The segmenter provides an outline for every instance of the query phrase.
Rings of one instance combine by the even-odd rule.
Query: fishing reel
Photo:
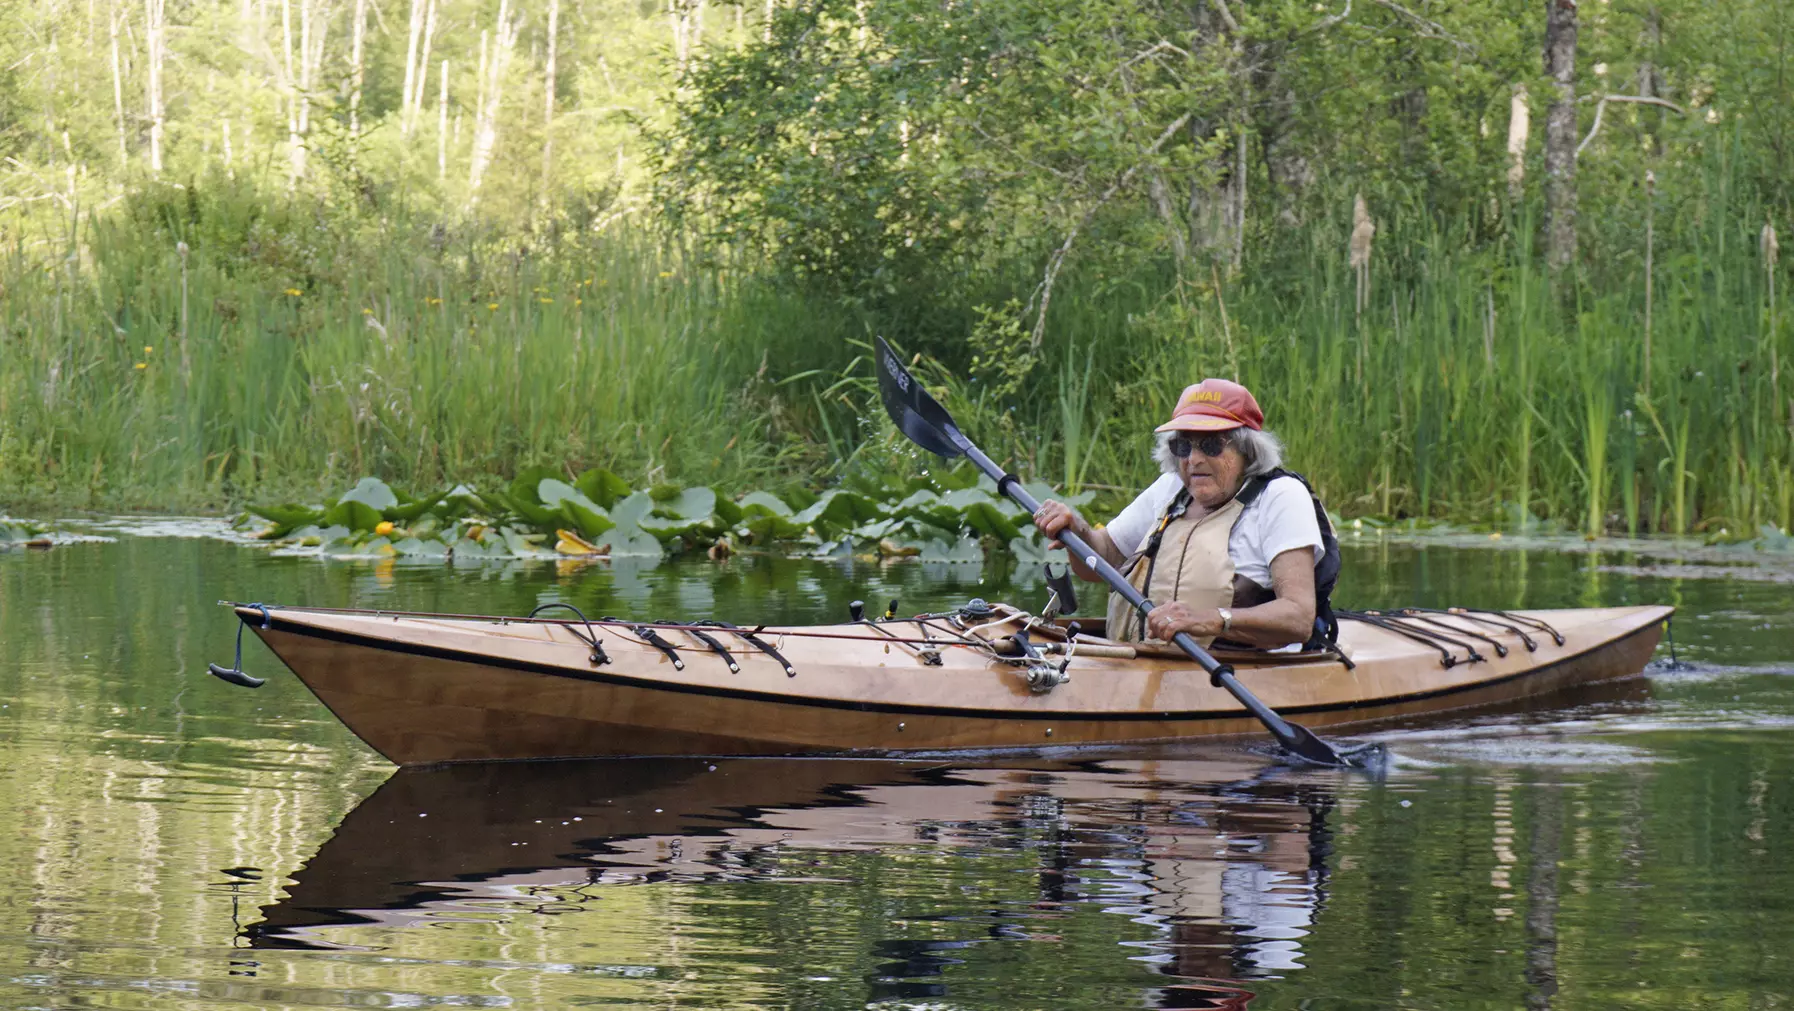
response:
[[[1071,680],[1066,668],[1070,665],[1068,660],[1056,666],[1048,663],[1030,663],[1022,673],[1023,678],[1032,693],[1039,694],[1048,693],[1056,687]]]
[[[1056,665],[1047,661],[1044,656],[1030,641],[1027,632],[1023,630],[1012,636],[1022,655],[1016,662],[1025,664],[1021,672],[1023,679],[1033,694],[1044,694],[1071,680],[1068,671],[1070,657]]]
[[[988,619],[998,614],[997,609],[983,598],[974,597],[955,611],[957,615],[970,620]]]

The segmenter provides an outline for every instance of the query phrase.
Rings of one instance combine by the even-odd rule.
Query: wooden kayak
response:
[[[1113,644],[999,604],[979,611],[823,626],[736,628],[719,624],[643,624],[236,605],[240,618],[347,727],[386,758],[402,766],[447,762],[636,755],[772,755],[1036,748],[1258,735],[1262,729],[1233,699],[1172,648]],[[1545,611],[1364,612],[1343,620],[1339,652],[1292,653],[1216,650],[1252,692],[1285,716],[1312,727],[1363,723],[1494,703],[1638,673],[1649,659],[1673,608],[1639,606]],[[1016,633],[1023,632],[1034,660],[1022,655]]]

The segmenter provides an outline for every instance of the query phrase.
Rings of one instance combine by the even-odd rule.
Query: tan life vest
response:
[[[1182,494],[1161,518],[1155,532],[1148,536],[1123,569],[1131,584],[1157,606],[1179,600],[1197,610],[1231,606],[1235,599],[1235,571],[1228,547],[1233,526],[1246,507],[1237,496],[1219,509],[1198,518],[1176,508]],[[1144,634],[1144,618],[1118,593],[1110,592],[1106,630],[1109,639],[1125,642],[1158,642]],[[1213,638],[1209,637],[1197,640],[1206,647]]]

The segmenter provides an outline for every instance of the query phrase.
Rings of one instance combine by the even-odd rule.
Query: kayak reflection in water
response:
[[[1202,642],[1271,649],[1301,646],[1317,650],[1336,641],[1338,628],[1329,600],[1339,572],[1338,546],[1323,506],[1304,477],[1282,468],[1282,442],[1264,427],[1264,415],[1252,394],[1238,383],[1212,378],[1185,388],[1169,421],[1157,427],[1156,458],[1165,472],[1105,527],[1094,527],[1069,505],[1050,499],[1034,515],[1034,523],[1050,538],[1068,530],[1083,537],[1158,607],[1141,619],[1119,594],[1110,594],[1106,635],[1117,641],[1167,641],[1182,631]],[[1101,579],[1082,559],[1072,558],[1072,569],[1087,582]]]
[[[744,980],[800,990],[824,976],[850,992],[860,978],[866,1001],[950,999],[1015,987],[1016,945],[1046,945],[1087,975],[1055,984],[1059,1003],[1083,1008],[1117,984],[1147,991],[1146,1007],[1244,1007],[1258,983],[1304,969],[1311,936],[1322,927],[1330,887],[1337,780],[1294,773],[1237,751],[1183,752],[1163,757],[983,766],[877,760],[689,759],[460,764],[399,770],[344,818],[303,867],[279,869],[292,883],[241,937],[253,949],[381,951],[380,961],[331,963],[331,985],[357,995],[390,984],[391,965],[454,967],[456,986],[536,972],[546,1000],[559,987],[589,998],[594,985],[610,986],[612,1001],[658,1006],[675,994],[693,1006],[718,1006],[738,998]],[[798,923],[814,943],[765,947]],[[1044,1006],[1023,991],[1002,1006]],[[863,909],[851,918],[818,910]],[[658,899],[625,890],[647,885]],[[729,960],[755,950],[751,965]],[[734,912],[716,919],[719,899]]]

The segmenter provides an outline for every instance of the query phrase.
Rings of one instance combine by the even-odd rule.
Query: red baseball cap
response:
[[[1261,431],[1265,417],[1254,397],[1245,387],[1224,379],[1210,378],[1185,388],[1169,421],[1156,428],[1157,432],[1180,431],[1222,431],[1245,427]]]

